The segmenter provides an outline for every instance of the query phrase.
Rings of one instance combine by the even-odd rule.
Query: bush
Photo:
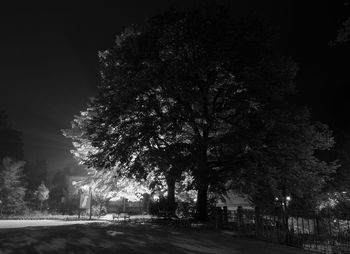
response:
[[[159,216],[160,215],[164,212],[169,212],[173,210],[172,206],[167,199],[168,198],[162,197],[160,197],[160,199],[156,201],[152,201],[149,206],[149,212],[151,215],[155,215]]]
[[[195,215],[196,209],[195,202],[185,201],[181,201],[183,202],[178,202],[177,208],[176,211],[176,215],[180,218],[193,218]]]

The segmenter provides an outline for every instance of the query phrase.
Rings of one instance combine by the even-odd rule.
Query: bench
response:
[[[172,215],[170,211],[168,210],[159,210],[158,215],[160,217],[171,217]]]
[[[130,221],[130,216],[129,214],[125,212],[120,212],[122,213],[114,214],[113,215],[113,221],[115,218],[120,219],[125,219],[123,220],[129,219]]]

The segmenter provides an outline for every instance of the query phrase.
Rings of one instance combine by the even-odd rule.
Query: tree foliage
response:
[[[349,170],[350,164],[350,140],[349,129],[342,132],[338,132],[335,138],[336,142],[333,152],[331,155],[331,159],[336,158],[338,162],[339,166],[333,173],[327,183],[325,190],[326,192],[335,193],[341,193],[345,191],[348,192],[350,191],[350,174]]]
[[[140,199],[145,193],[150,193],[148,186],[149,184],[145,181],[141,182],[119,175],[119,173],[116,169],[110,170],[98,170],[90,169],[88,177],[84,180],[77,183],[76,186],[86,192],[92,190],[93,198],[102,202],[105,202],[113,198],[118,199],[125,198],[131,201],[136,201]]]
[[[335,162],[328,163],[319,159],[316,154],[316,151],[321,151],[330,149],[334,142],[332,135],[327,126],[318,122],[312,122],[310,119],[310,113],[307,109],[293,108],[288,107],[289,111],[285,110],[274,115],[267,124],[270,127],[262,129],[263,133],[257,132],[264,138],[257,140],[250,144],[246,156],[245,164],[241,169],[241,175],[243,180],[242,187],[247,192],[252,194],[255,199],[255,203],[265,204],[269,200],[271,204],[275,197],[282,198],[282,197],[291,196],[293,201],[305,199],[311,204],[314,199],[316,194],[320,192],[330,178],[331,174],[336,171],[337,166]]]
[[[1,160],[6,157],[10,157],[14,159],[20,160],[23,159],[23,143],[21,137],[21,133],[13,128],[8,122],[8,118],[5,112],[0,110],[0,160]]]
[[[40,203],[40,209],[41,211],[43,207],[43,203],[49,199],[49,195],[50,191],[49,190],[44,183],[41,183],[38,187],[36,193],[35,193]]]
[[[7,213],[20,213],[24,211],[25,207],[25,203],[24,199],[26,190],[25,185],[23,181],[23,172],[22,174],[24,162],[22,161],[15,161],[9,158],[10,157],[5,157],[2,162],[0,173],[0,199],[2,202],[1,206],[2,212]]]
[[[27,184],[27,188],[31,191],[35,191],[42,182],[46,182],[47,180],[47,168],[48,170],[47,162],[44,160],[37,160],[34,162],[27,162],[24,166],[24,168],[23,173],[24,173]]]
[[[289,97],[295,92],[293,81],[297,70],[296,65],[291,59],[279,56],[276,52],[276,35],[267,22],[258,18],[238,19],[231,16],[227,7],[214,4],[183,12],[172,10],[151,18],[143,28],[129,28],[117,38],[113,48],[100,53],[102,83],[96,96],[81,115],[74,119],[72,131],[79,129],[78,135],[67,135],[79,144],[75,152],[80,152],[79,146],[89,146],[88,150],[80,158],[85,165],[97,168],[110,168],[117,165],[128,174],[141,176],[151,172],[158,172],[179,179],[183,171],[189,171],[194,178],[194,187],[197,191],[197,214],[200,219],[206,218],[208,188],[224,188],[230,178],[235,186],[240,186],[254,196],[261,186],[270,184],[272,192],[293,191],[295,181],[304,183],[296,189],[302,193],[309,184],[320,185],[329,171],[329,165],[318,160],[314,155],[316,149],[328,149],[332,144],[331,134],[325,125],[311,122],[309,112],[287,103]]]
[[[67,185],[66,178],[63,172],[61,171],[57,171],[53,177],[51,181],[50,193],[48,202],[50,208],[56,211],[61,210],[62,213],[63,211],[63,203],[62,201],[67,198],[68,195],[67,190]]]

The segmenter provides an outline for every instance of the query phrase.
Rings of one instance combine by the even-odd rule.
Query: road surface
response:
[[[305,252],[299,249],[265,242],[239,238],[234,236],[228,232],[203,229],[199,229],[181,228],[169,225],[161,225],[142,223],[127,223],[99,222],[79,221],[81,222],[66,221],[48,221],[31,221],[1,222],[4,227],[12,227],[10,228],[0,228],[0,254],[43,253],[119,253],[128,254],[132,253],[153,254],[231,254],[300,254]]]
[[[0,229],[16,228],[31,227],[41,227],[60,226],[71,225],[84,224],[100,222],[101,221],[87,221],[89,220],[81,221],[74,221],[54,220],[0,220]]]

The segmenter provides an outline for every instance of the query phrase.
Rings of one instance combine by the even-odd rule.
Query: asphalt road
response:
[[[74,221],[54,220],[0,220],[0,229],[14,228],[33,227],[41,227],[62,226],[73,225],[82,224],[86,224],[99,222],[101,221],[86,221],[88,220],[82,221]]]
[[[24,253],[120,253],[125,254],[132,253],[155,254],[159,253],[164,254],[179,254],[184,253],[203,254],[207,253],[226,254],[278,254],[282,253],[289,254],[298,254],[303,252],[298,249],[260,241],[239,238],[234,236],[228,232],[199,229],[179,228],[172,226],[149,224],[142,224],[122,223],[117,224],[110,222],[86,222],[72,225],[73,222],[58,222],[66,224],[62,225],[47,221],[40,221],[41,225],[33,227],[9,228],[4,228],[0,229],[0,254],[4,253],[8,254],[13,253],[17,254]],[[30,222],[19,221],[15,223],[30,223]]]

